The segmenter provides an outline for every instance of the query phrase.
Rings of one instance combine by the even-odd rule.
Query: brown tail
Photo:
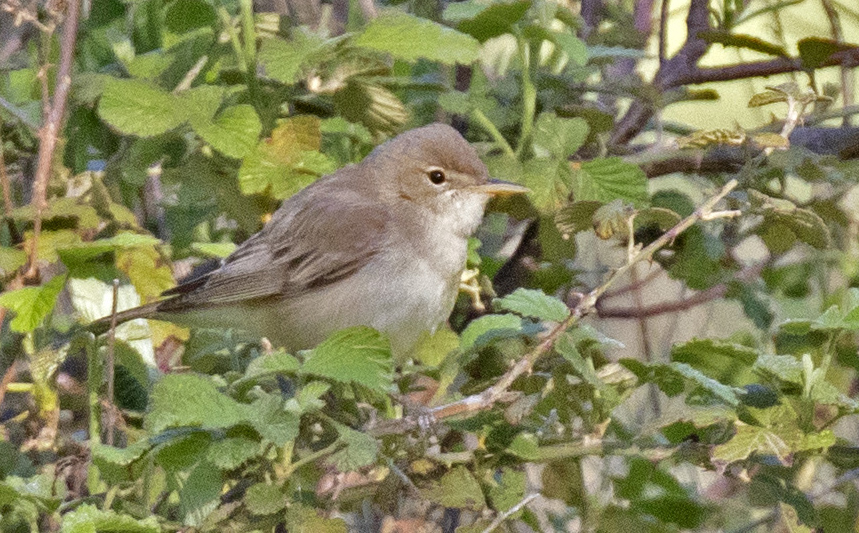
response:
[[[162,301],[147,304],[123,311],[116,314],[116,323],[120,324],[127,321],[139,318],[154,318]],[[96,320],[87,325],[86,329],[96,335],[106,333],[110,328],[112,320],[112,316],[107,316]]]

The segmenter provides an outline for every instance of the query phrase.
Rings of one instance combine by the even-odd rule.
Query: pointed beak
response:
[[[470,187],[472,191],[483,193],[492,196],[505,196],[530,192],[530,189],[510,182],[496,179],[490,179],[487,183]]]

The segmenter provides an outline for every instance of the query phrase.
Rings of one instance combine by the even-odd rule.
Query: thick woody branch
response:
[[[30,279],[38,278],[37,245],[41,230],[41,218],[46,205],[47,186],[51,173],[53,160],[71,86],[71,72],[78,26],[80,0],[69,0],[67,9],[61,42],[60,59],[53,98],[44,115],[43,124],[39,131],[40,144],[34,183],[32,202],[36,211],[33,240],[30,250],[29,264],[26,277]]]
[[[597,301],[618,279],[623,278],[636,263],[650,259],[654,253],[674,240],[684,231],[700,220],[731,216],[735,216],[737,212],[714,212],[715,205],[731,192],[739,183],[732,179],[713,196],[697,208],[694,212],[637,253],[625,264],[613,272],[604,283],[585,295],[576,306],[571,309],[567,318],[555,327],[541,340],[537,346],[520,359],[489,388],[481,392],[456,401],[433,408],[429,412],[432,418],[440,420],[456,416],[467,416],[490,408],[495,404],[511,397],[510,386],[521,376],[530,371],[534,363],[542,356],[550,352],[559,338],[583,317],[595,310]],[[421,416],[407,416],[400,419],[385,421],[367,430],[375,436],[404,433],[419,428]]]

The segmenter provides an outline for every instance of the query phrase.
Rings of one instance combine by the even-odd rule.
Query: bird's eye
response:
[[[428,173],[429,180],[434,184],[439,185],[446,181],[446,176],[442,170],[435,169]]]

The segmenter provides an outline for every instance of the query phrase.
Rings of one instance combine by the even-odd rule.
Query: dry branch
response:
[[[59,66],[57,71],[54,95],[43,116],[43,124],[39,131],[40,143],[32,197],[32,203],[35,208],[34,233],[30,249],[29,265],[25,277],[31,280],[38,278],[37,249],[42,223],[42,215],[47,205],[46,201],[47,187],[51,173],[53,160],[71,86],[71,71],[75,47],[79,17],[80,0],[69,0],[66,16],[63,25]]]

